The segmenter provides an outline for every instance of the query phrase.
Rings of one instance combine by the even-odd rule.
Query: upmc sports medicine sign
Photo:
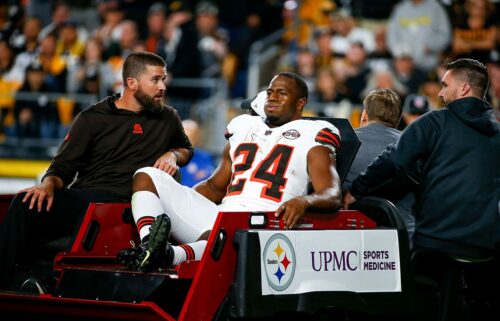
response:
[[[399,249],[397,231],[393,230],[318,230],[314,231],[258,231],[261,251],[261,273],[262,295],[279,294],[293,294],[322,291],[382,292],[401,292],[401,283]]]

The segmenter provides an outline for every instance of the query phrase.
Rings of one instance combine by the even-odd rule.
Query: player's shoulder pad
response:
[[[341,141],[340,133],[338,129],[332,124],[326,121],[320,120],[315,120],[315,140],[316,142],[326,146],[335,151],[339,149]]]

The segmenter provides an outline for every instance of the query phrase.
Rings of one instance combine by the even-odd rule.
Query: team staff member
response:
[[[354,180],[350,192],[344,196],[344,205],[347,206],[379,184],[392,176],[399,170],[407,168],[418,160],[422,160],[422,175],[416,209],[416,217],[415,246],[437,249],[446,253],[471,257],[483,256],[493,252],[500,243],[500,218],[498,206],[500,189],[500,168],[498,161],[500,157],[500,138],[498,122],[494,119],[491,106],[483,99],[488,85],[488,76],[486,67],[480,62],[470,59],[459,59],[445,65],[446,72],[442,79],[442,88],[439,95],[447,108],[425,114],[407,128],[401,136],[396,148],[382,155],[367,169],[366,173]]]
[[[380,153],[384,151],[389,144],[397,143],[401,133],[397,128],[400,122],[402,113],[401,99],[397,93],[389,89],[375,89],[369,93],[362,103],[364,107],[360,121],[360,127],[355,130],[361,142],[360,147],[350,168],[343,185],[343,189],[349,189],[354,179],[367,168]],[[412,209],[415,201],[414,193],[402,194],[392,200],[395,204],[406,225],[411,247],[414,231],[414,217]]]
[[[499,210],[500,188],[500,130],[490,105],[483,99],[488,86],[488,75],[486,67],[476,60],[464,58],[445,64],[446,72],[441,80],[442,86],[439,96],[447,108],[427,113],[408,126],[402,134],[396,148],[382,154],[369,166],[366,172],[355,179],[350,190],[343,198],[346,207],[380,183],[419,160],[422,164],[421,179],[415,211],[416,215],[414,244],[417,254],[432,253],[423,264],[415,259],[415,268],[432,277],[442,278],[443,284],[454,265],[447,259],[448,255],[477,259],[493,258],[500,247],[500,215]],[[467,269],[464,280],[470,292],[475,289],[491,303],[492,308],[498,303],[490,300],[498,300],[498,252],[496,259],[489,264],[475,265],[473,269]],[[445,307],[450,314],[450,320],[457,320],[463,315],[458,308],[450,308],[458,305],[459,300],[455,300]],[[499,313],[491,311],[491,317]],[[422,305],[426,310],[431,305]],[[450,297],[458,296],[455,292]]]
[[[192,156],[192,146],[184,132],[178,115],[174,108],[165,105],[165,80],[167,76],[166,65],[162,58],[154,54],[146,52],[137,52],[128,56],[124,63],[122,75],[124,86],[122,94],[110,96],[85,110],[79,114],[42,180],[41,184],[24,190],[14,198],[4,221],[0,227],[0,285],[5,286],[18,259],[28,256],[27,248],[38,244],[40,239],[49,240],[70,235],[76,230],[90,202],[128,202],[131,197],[132,175],[140,167],[151,166],[169,175],[175,175],[178,167],[186,164]],[[68,188],[75,178],[74,183]]]
[[[265,120],[259,116],[243,115],[235,118],[227,126],[226,136],[228,140],[222,156],[222,160],[212,176],[191,189],[181,185],[164,173],[154,168],[143,168],[137,171],[134,178],[134,191],[132,209],[142,239],[150,239],[141,247],[122,251],[118,259],[131,267],[146,271],[192,259],[201,259],[206,243],[206,239],[219,211],[276,211],[276,216],[281,216],[287,228],[292,228],[307,210],[321,210],[334,211],[340,207],[341,197],[340,182],[335,166],[335,155],[340,142],[338,129],[326,121],[301,120],[302,112],[308,98],[307,86],[302,78],[292,73],[280,73],[272,79],[268,88],[265,106]],[[189,243],[179,246],[166,245],[170,229],[170,219],[173,238],[182,243]],[[309,181],[313,185],[314,193],[308,194]],[[156,217],[160,218],[155,221],[150,231],[149,226]]]

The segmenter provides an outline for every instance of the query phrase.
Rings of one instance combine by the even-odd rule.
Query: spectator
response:
[[[68,71],[66,61],[63,56],[56,54],[57,38],[55,34],[48,34],[45,38],[41,39],[40,45],[37,51],[37,55],[34,61],[41,63],[42,66],[45,73],[46,80],[50,87],[54,88],[54,91],[59,92],[66,92],[67,77]]]
[[[117,1],[106,1],[101,3],[99,9],[101,13],[103,22],[100,27],[95,30],[93,36],[99,39],[102,43],[105,49],[109,47],[113,41],[119,41],[119,36],[118,27],[123,20],[125,16],[124,10],[120,6]]]
[[[84,26],[84,28],[79,28],[79,30],[86,29],[90,31],[91,30],[95,30],[101,23],[100,19],[98,12],[95,8],[96,3],[102,2],[104,1],[88,0],[61,0],[59,1],[67,5],[70,13],[71,19],[78,22],[81,26]],[[79,38],[85,41],[88,36],[87,32],[85,30],[85,34],[79,32]]]
[[[431,0],[404,0],[397,4],[389,19],[387,31],[387,40],[390,51],[394,53],[395,47],[401,44],[407,44],[411,49],[412,56],[416,65],[426,71],[431,70],[437,66],[442,52],[446,49],[451,40],[451,28],[449,19],[447,13],[437,1]]]
[[[401,115],[401,98],[397,93],[389,89],[375,89],[368,94],[363,103],[364,108],[361,115],[360,127],[355,130],[361,142],[361,145],[351,166],[343,184],[343,190],[349,190],[354,179],[365,170],[380,153],[386,149],[388,145],[396,143],[401,135],[400,131],[396,129],[400,123]],[[408,193],[399,196],[393,200],[397,208],[405,223],[409,235],[410,245],[412,244],[415,223],[412,208],[415,202],[415,195],[412,193]]]
[[[34,51],[38,46],[38,39],[42,26],[41,20],[35,17],[28,17],[24,22],[22,29],[22,33],[18,34],[15,33],[11,36],[10,41],[12,46],[16,52],[29,51],[27,52]]]
[[[403,109],[402,117],[403,121],[399,128],[402,130],[415,121],[421,116],[428,112],[430,109],[430,103],[427,97],[420,95],[416,95],[412,94],[407,96],[404,102]]]
[[[317,71],[315,61],[315,56],[311,50],[306,47],[300,47],[297,51],[295,58],[294,68],[296,73],[302,77],[306,83],[308,87],[310,96],[312,101],[317,101],[316,92],[316,87]],[[288,68],[284,67],[282,68],[284,71]]]
[[[83,93],[87,91],[83,89],[83,85],[84,79],[91,75],[95,75],[99,85],[98,89],[95,93],[103,97],[110,93],[111,93],[111,85],[105,89],[101,89],[107,84],[106,80],[111,72],[112,71],[105,67],[105,63],[103,60],[103,46],[98,38],[90,38],[86,43],[84,53],[81,60],[76,68],[75,72],[71,74],[68,83],[68,91],[73,92],[79,92]]]
[[[21,84],[17,80],[24,78],[24,75],[20,76],[14,68],[14,63],[15,55],[14,51],[7,40],[0,40],[0,136],[4,134],[13,134],[11,132],[14,122],[13,113],[12,113],[15,101],[14,97],[15,93]]]
[[[439,68],[434,72],[430,72],[427,77],[421,85],[418,94],[426,97],[430,104],[430,109],[433,110],[439,109],[443,107],[441,99],[439,97],[439,93],[441,89],[440,79],[441,79],[443,74],[440,73]]]
[[[174,78],[195,78],[201,75],[200,52],[198,45],[198,36],[195,23],[194,24],[192,9],[187,3],[183,2],[173,1],[168,8],[168,13],[167,22],[164,27],[163,38],[159,41],[157,53],[165,59],[170,69],[168,80],[169,84]],[[171,84],[169,88],[169,93],[171,101],[175,101],[175,104],[182,115],[189,115],[189,110],[193,102],[193,97],[197,97],[202,94],[200,88]]]
[[[384,62],[390,61],[391,57],[392,57],[387,44],[387,29],[385,25],[380,25],[375,28],[374,32],[375,42],[375,47],[374,51],[370,54],[370,60],[378,60]]]
[[[346,90],[346,94],[352,104],[362,104],[362,99],[361,97],[363,89],[367,86],[368,77],[371,72],[371,69],[367,62],[367,56],[362,44],[358,43],[352,43],[344,58],[334,60],[333,69],[337,78],[345,85]]]
[[[40,239],[50,240],[64,236],[70,236],[78,226],[90,202],[119,202],[130,201],[131,193],[131,178],[134,171],[142,166],[152,166],[171,175],[177,173],[177,166],[182,166],[188,162],[192,154],[192,148],[182,129],[182,125],[174,108],[164,105],[166,70],[165,62],[159,56],[145,52],[132,54],[128,57],[123,68],[124,88],[123,93],[108,97],[80,113],[42,180],[41,184],[24,190],[14,198],[6,217],[0,225],[0,279],[0,288],[4,289],[9,286],[10,277],[13,272],[15,263],[23,259],[29,262],[37,252],[35,248],[42,243]]]
[[[167,63],[170,67],[170,77],[196,77],[200,75],[200,56],[198,46],[198,40],[196,28],[191,10],[185,3],[180,6],[174,6],[170,7],[166,25],[164,26],[163,39],[159,42],[158,53],[160,56],[164,57]]]
[[[16,122],[16,136],[23,138],[29,137],[52,138],[58,138],[58,128],[59,122],[56,107],[47,94],[55,90],[50,86],[45,79],[43,67],[40,63],[34,63],[27,67],[25,81],[23,85],[16,96],[16,101],[14,111]],[[30,94],[32,97],[22,98]]]
[[[138,30],[137,25],[134,21],[130,20],[123,20],[114,30],[117,36],[117,40],[112,40],[108,47],[106,51],[106,56],[110,58],[115,57],[119,57],[122,62],[129,54],[133,52],[135,46],[140,42]]]
[[[493,19],[494,15],[494,8],[493,3],[489,0],[465,0],[465,15],[457,26],[453,30],[452,52],[456,58],[467,57],[482,61],[488,61],[490,57],[490,53],[493,51],[498,40],[497,38],[498,32],[496,23]]]
[[[345,94],[344,96],[345,89],[335,76],[334,72],[329,68],[326,67],[319,70],[316,82],[316,87],[314,91],[315,96],[313,101],[322,103],[322,109],[317,111],[319,116],[325,116],[343,118],[348,118],[351,111],[351,105]]]
[[[137,26],[135,22],[131,20],[124,20],[114,30],[118,35],[118,41],[112,41],[105,52],[104,55],[108,57],[106,64],[106,68],[110,70],[110,74],[106,77],[106,83],[108,88],[111,87],[111,91],[115,93],[119,93],[123,85],[122,78],[121,76],[123,63],[127,56],[131,53],[135,51],[135,47],[140,44],[139,36]]]
[[[411,54],[411,50],[409,46],[403,44],[394,48],[391,70],[396,78],[401,84],[405,86],[409,94],[414,94],[418,93],[419,89],[422,84],[426,79],[427,75],[425,72],[415,65]]]
[[[375,36],[371,30],[357,26],[354,18],[348,10],[343,8],[332,13],[330,22],[331,28],[334,33],[331,42],[331,47],[336,56],[344,56],[349,48],[351,43],[356,42],[362,43],[368,55],[371,55],[375,48]]]
[[[166,6],[160,2],[156,2],[148,9],[147,16],[147,34],[145,42],[146,44],[146,50],[150,52],[156,52],[158,47],[158,43],[162,37],[163,29],[166,22]]]
[[[229,35],[229,50],[232,57],[236,58],[231,72],[234,76],[233,86],[231,90],[232,97],[242,97],[246,96],[247,83],[248,59],[251,45],[257,40],[264,36],[263,29],[263,23],[262,19],[266,14],[264,1],[246,0],[241,0],[237,1],[231,0],[218,0],[217,3],[219,10],[220,26],[228,31]]]
[[[331,30],[327,27],[320,27],[315,29],[313,35],[314,39],[315,57],[315,61],[316,69],[319,69],[323,67],[329,67],[333,64],[334,58],[334,54],[331,45],[332,34]]]
[[[491,97],[492,106],[493,106],[497,120],[500,121],[500,57],[496,55],[496,60],[490,60],[488,64],[488,68],[490,80],[489,96]]]
[[[207,151],[200,147],[201,134],[201,129],[198,123],[191,119],[182,120],[182,124],[186,134],[194,148],[193,158],[191,160],[186,166],[180,169],[181,175],[181,184],[190,187],[192,187],[198,183],[207,179],[210,177],[215,169],[215,161],[213,156]]]
[[[5,40],[9,41],[10,38],[14,32],[19,26],[20,19],[20,15],[16,13],[12,15],[12,12],[16,12],[16,10],[10,10],[13,6],[5,1],[0,1],[0,40]],[[15,8],[18,9],[20,8]]]
[[[218,27],[218,7],[207,1],[201,1],[196,8],[196,16],[195,21],[199,39],[198,42],[198,47],[200,51],[200,55],[202,72],[202,76],[209,77],[221,76],[223,60],[228,53],[228,36],[227,31]]]
[[[40,40],[46,37],[50,34],[54,34],[59,35],[60,29],[64,24],[72,19],[70,8],[68,5],[60,2],[55,2],[52,14],[52,19],[51,23],[45,26],[40,32],[39,36],[39,40]],[[88,37],[88,30],[82,25],[76,26],[78,37],[81,41],[85,42]]]
[[[83,55],[85,47],[85,40],[80,38],[79,37],[77,31],[77,22],[69,20],[61,25],[59,29],[59,35],[58,40],[56,46],[56,54],[64,58],[68,67],[73,68],[78,64]]]
[[[366,86],[361,93],[361,97],[366,97],[372,90],[377,89],[390,89],[396,92],[399,96],[405,97],[409,90],[399,81],[391,70],[385,67],[378,69],[374,69],[368,76],[368,80]]]

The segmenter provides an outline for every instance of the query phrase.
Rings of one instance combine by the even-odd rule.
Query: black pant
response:
[[[500,311],[498,306],[500,302],[498,292],[500,284],[499,270],[500,266],[499,255],[492,254],[492,259],[484,262],[466,263],[455,260],[449,255],[441,251],[417,246],[413,261],[416,285],[416,320],[440,320],[442,316],[447,315],[446,320],[466,321],[471,320],[496,320]]]
[[[90,202],[123,202],[123,199],[109,192],[91,190],[63,189],[55,191],[52,207],[48,213],[45,209],[47,204],[44,202],[42,211],[38,212],[36,204],[31,211],[29,207],[30,202],[22,203],[25,193],[21,193],[15,196],[11,203],[6,217],[0,225],[0,288],[6,286],[11,276],[16,263],[29,261],[38,256],[40,248],[47,242],[63,237],[74,237],[79,227]]]

